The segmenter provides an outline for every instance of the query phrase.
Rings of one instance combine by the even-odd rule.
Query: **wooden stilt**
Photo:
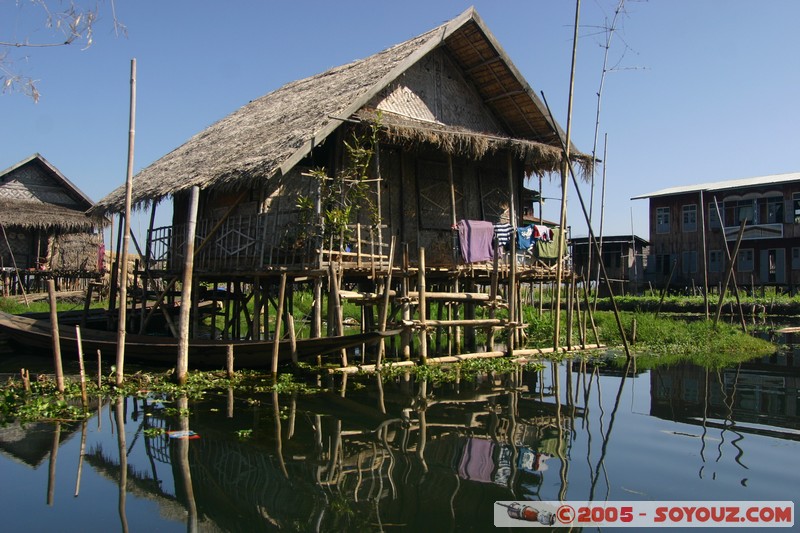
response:
[[[396,237],[393,234],[390,241],[389,260],[388,270],[384,286],[383,303],[380,312],[379,322],[381,332],[385,332],[387,324],[390,298],[391,284],[394,264]],[[376,363],[379,369],[385,353],[385,343],[383,338],[381,338],[378,349],[377,361]]]
[[[195,186],[191,190],[188,223],[187,221],[183,278],[182,283],[179,330],[180,328],[179,347],[177,356],[176,377],[178,384],[184,385],[188,376],[188,364],[190,317],[193,281],[194,246],[199,200],[199,187]]]
[[[228,343],[227,347],[226,358],[226,372],[229,379],[233,378],[234,374],[234,345]]]
[[[409,261],[408,244],[403,242],[403,256],[402,260],[403,268],[402,295],[401,303],[402,315],[404,321],[411,321],[411,309],[409,295]],[[401,335],[401,349],[404,360],[409,360],[411,353],[411,331],[405,327]]]
[[[65,388],[64,377],[62,363],[59,333],[59,325],[57,313],[57,306],[55,290],[55,283],[53,279],[48,279],[47,284],[49,297],[50,313],[51,331],[53,343],[53,350],[54,370],[56,381],[57,389],[60,394],[64,394]]]
[[[275,322],[275,328],[273,340],[272,367],[272,373],[273,377],[277,376],[279,351],[281,324],[284,303],[286,284],[287,275],[284,271],[281,275]]]
[[[425,250],[422,246],[419,250],[418,295],[419,293],[418,309],[420,325],[421,325],[419,340],[420,340],[420,359],[422,364],[427,364],[427,340],[426,309],[427,303],[425,297],[426,289],[425,256]]]

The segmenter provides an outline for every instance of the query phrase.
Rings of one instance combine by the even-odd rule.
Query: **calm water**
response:
[[[683,365],[639,372],[589,368],[583,373],[577,364],[558,364],[538,373],[529,372],[471,383],[436,385],[399,379],[379,385],[375,377],[322,377],[320,382],[329,392],[314,396],[266,394],[247,398],[221,393],[194,400],[169,401],[153,397],[95,401],[92,418],[85,423],[12,425],[0,429],[0,507],[3,531],[381,531],[492,531],[495,500],[794,500],[800,464],[800,356],[789,353],[719,371]],[[191,439],[155,432],[151,428],[194,433]]]

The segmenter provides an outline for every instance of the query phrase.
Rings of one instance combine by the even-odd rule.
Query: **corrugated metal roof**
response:
[[[716,191],[739,188],[752,187],[775,184],[782,184],[800,180],[800,172],[781,174],[757,177],[714,182],[668,188],[645,194],[632,197],[631,199],[642,199],[703,191]]]

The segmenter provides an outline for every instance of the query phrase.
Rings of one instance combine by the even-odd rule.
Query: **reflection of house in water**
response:
[[[735,423],[736,431],[771,435],[800,440],[800,419],[797,414],[800,401],[800,376],[795,372],[785,371],[793,368],[793,361],[787,361],[787,356],[771,356],[735,367],[717,371],[686,364],[657,368],[651,371],[651,414],[660,418],[691,423],[702,423],[705,418],[707,426]]]
[[[235,403],[222,407],[209,400],[191,409],[187,425],[201,437],[187,442],[188,454],[179,453],[179,440],[144,432],[136,445],[144,446],[149,462],[128,465],[130,491],[151,491],[166,509],[177,503],[196,510],[197,521],[227,530],[375,530],[375,524],[390,524],[416,530],[489,529],[492,525],[491,501],[537,498],[549,461],[565,454],[573,418],[556,415],[558,407],[522,395],[527,388],[492,381],[481,384],[429,386],[411,382],[386,384],[379,394],[372,387],[327,394],[264,397],[258,403],[236,404],[236,417],[228,417]],[[113,473],[117,453],[90,453],[92,467]],[[164,411],[150,409],[147,424],[161,424],[166,430],[179,427],[178,421]],[[249,433],[245,439],[235,437],[242,432]],[[174,482],[174,494],[166,489]]]
[[[78,426],[74,424],[69,425],[63,424],[57,430],[55,423],[45,422],[27,423],[23,425],[17,421],[0,427],[0,453],[19,461],[34,468],[38,468],[52,452],[54,440],[58,431],[59,445],[69,439]]]

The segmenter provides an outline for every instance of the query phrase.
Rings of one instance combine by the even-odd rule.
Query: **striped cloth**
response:
[[[506,223],[499,223],[494,225],[494,236],[499,246],[505,246],[509,242],[514,231],[513,225]]]

